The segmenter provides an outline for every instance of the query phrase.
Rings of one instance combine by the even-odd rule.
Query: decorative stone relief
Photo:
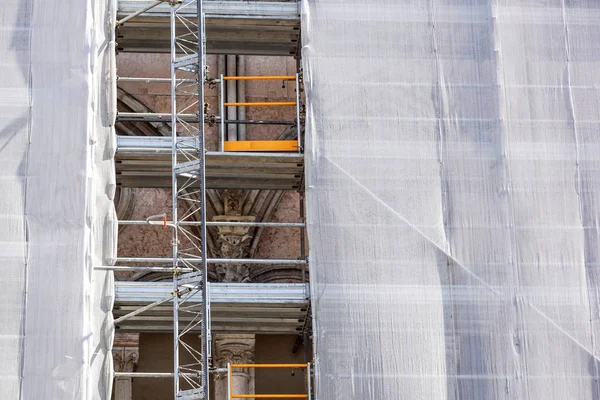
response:
[[[228,363],[239,364],[247,364],[254,363],[255,345],[255,334],[218,334],[214,342],[214,359],[217,365],[221,368],[226,367]]]
[[[307,266],[271,265],[266,265],[251,269],[250,279],[252,282],[261,283],[305,283],[309,282],[309,272]],[[302,280],[303,275],[302,271],[304,266],[304,281]]]
[[[248,257],[249,241],[253,237],[249,234],[251,227],[227,226],[218,226],[217,252],[219,257],[224,258],[244,258]],[[242,190],[224,190],[223,195],[224,209],[225,215],[218,215],[213,217],[213,221],[228,222],[255,222],[256,216],[242,216],[242,198],[244,194]],[[217,264],[215,269],[217,280],[221,282],[248,282],[250,273],[248,266],[243,264]]]
[[[113,347],[113,356],[114,370],[117,372],[132,372],[136,371],[138,363],[139,357],[139,347]]]
[[[222,334],[216,336],[214,343],[214,360],[219,368],[226,368],[228,363],[233,364],[253,364],[255,355],[255,335],[251,334]],[[243,369],[236,369],[232,371],[232,378],[231,386],[235,394],[250,394],[254,393],[254,370],[245,368]],[[227,399],[228,383],[226,373],[220,373],[215,376],[215,400],[223,400]]]
[[[224,215],[233,216],[242,216],[243,201],[244,191],[240,190],[224,190],[222,195],[224,207]]]

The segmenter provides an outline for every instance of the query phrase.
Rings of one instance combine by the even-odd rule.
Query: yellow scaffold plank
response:
[[[298,142],[295,140],[273,140],[269,141],[265,140],[259,141],[225,141],[224,146],[224,151],[239,152],[281,152],[298,151]]]

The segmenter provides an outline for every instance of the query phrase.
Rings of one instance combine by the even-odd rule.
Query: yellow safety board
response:
[[[225,141],[224,146],[224,151],[239,152],[287,152],[298,151],[298,144],[297,140],[262,140],[260,141]]]

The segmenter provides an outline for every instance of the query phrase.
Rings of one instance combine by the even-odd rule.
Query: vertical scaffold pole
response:
[[[179,313],[178,282],[177,267],[178,269],[178,200],[177,175],[176,171],[177,161],[177,109],[176,96],[177,92],[176,53],[176,13],[177,3],[173,2],[170,9],[171,61],[170,71],[171,73],[171,108],[172,160],[172,219],[175,226],[172,232],[173,280],[173,289],[174,293],[173,302],[173,351],[174,373],[174,399],[177,399],[177,395],[179,391],[179,323],[178,319]]]
[[[299,75],[300,74],[296,73],[296,81],[295,79],[296,87],[296,113],[297,129],[298,151],[298,152],[302,153],[303,151],[301,144],[301,128],[300,107],[301,109],[300,100],[301,99],[300,92],[300,86]]]
[[[231,396],[233,395],[232,390],[232,382],[231,367],[231,363],[227,363],[227,400],[231,400],[232,398]]]
[[[199,172],[201,204],[200,207],[201,230],[200,234],[202,262],[201,264],[202,272],[202,303],[204,308],[201,326],[203,351],[202,352],[202,386],[205,400],[209,400],[209,360],[211,352],[210,317],[210,307],[207,276],[207,243],[206,239],[207,235],[206,220],[206,185],[205,162],[204,110],[204,85],[205,79],[204,56],[205,47],[204,22],[202,0],[197,0],[198,36],[198,66],[199,70],[198,77],[198,94],[200,114],[199,128]],[[221,118],[225,118],[222,114]]]
[[[307,386],[308,400],[312,400],[312,387],[311,368],[311,364],[309,363],[307,363]]]
[[[224,95],[225,97],[224,84],[224,77],[222,73],[220,76],[220,94],[219,98],[220,106],[220,127],[221,131],[220,136],[220,151],[223,152],[224,150],[224,143],[226,139],[225,131],[226,127],[225,120],[226,120],[224,103],[225,102]]]

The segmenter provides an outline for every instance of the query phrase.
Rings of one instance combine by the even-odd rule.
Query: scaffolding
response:
[[[231,364],[230,362],[227,366],[228,392],[227,400],[250,398],[251,399],[312,399],[311,380],[311,363],[295,364]],[[272,369],[279,368],[294,369],[296,368],[305,370],[307,378],[306,387],[306,393],[289,393],[267,394],[234,393],[232,374],[232,369],[242,369],[240,368],[255,369],[259,368],[264,369]]]
[[[171,137],[118,137],[116,158],[117,183],[120,187],[172,189],[171,218],[165,213],[137,221],[119,221],[122,226],[157,226],[172,230],[172,257],[117,257],[117,265],[97,268],[118,271],[159,272],[172,274],[173,282],[116,282],[115,327],[122,332],[163,332],[171,330],[173,334],[173,372],[127,373],[127,377],[173,379],[175,400],[209,399],[209,373],[228,371],[211,366],[212,333],[251,333],[294,334],[304,342],[308,338],[310,306],[305,269],[304,222],[234,221],[207,221],[206,190],[211,189],[293,190],[301,192],[303,187],[304,159],[302,146],[301,91],[301,75],[271,76],[221,76],[212,80],[207,77],[206,54],[241,54],[298,56],[299,14],[297,2],[258,2],[178,0],[149,2],[138,0],[120,0],[116,25],[120,52],[170,52],[170,78],[142,77],[118,77],[119,82],[141,82],[170,84],[171,113],[117,112],[117,121],[170,123]],[[207,226],[301,229],[301,255],[296,259],[234,258],[210,258],[207,251]],[[302,284],[208,283],[209,264],[230,265],[302,265]],[[281,80],[294,82],[296,100],[287,102],[226,102],[224,85],[227,80]],[[258,142],[225,140],[227,124],[296,126],[297,139]],[[295,120],[227,119],[226,107],[295,107]],[[220,85],[219,115],[208,115],[204,100],[204,84]],[[216,123],[221,128],[218,151],[206,151],[204,123]],[[185,341],[188,333],[198,334],[201,339],[201,348]],[[307,372],[308,394],[310,390],[309,366],[303,363]],[[184,352],[194,361],[182,363]],[[168,32],[168,49],[164,40]]]

